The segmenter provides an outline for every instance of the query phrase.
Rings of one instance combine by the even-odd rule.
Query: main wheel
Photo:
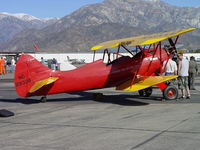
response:
[[[153,89],[152,91],[152,87],[147,88],[142,90],[139,90],[138,92],[140,96],[149,97],[152,93]]]
[[[178,89],[174,86],[168,86],[164,89],[163,94],[164,99],[169,100],[174,100],[178,98]]]

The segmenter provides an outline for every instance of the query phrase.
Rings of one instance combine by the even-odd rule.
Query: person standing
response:
[[[193,85],[195,85],[194,80],[195,82],[195,76],[197,75],[198,71],[198,67],[196,62],[194,56],[192,56],[190,57],[189,68],[189,77],[188,82],[189,80],[188,84],[189,82],[189,89],[191,90],[195,90],[195,86]]]
[[[4,61],[5,75],[7,72],[7,60],[5,56]]]
[[[3,56],[2,58],[2,74],[6,75],[4,74],[6,74],[5,65],[5,60]]]
[[[41,57],[41,61],[40,61],[44,66],[45,64],[45,62],[43,57]]]
[[[15,69],[15,62],[16,64],[14,57],[12,57],[11,62],[11,73],[14,73]]]
[[[175,61],[174,62],[171,58],[167,61],[169,62],[165,61],[163,62],[163,66],[164,68],[166,63],[165,74],[166,76],[175,75],[177,75],[177,65]]]
[[[178,73],[180,86],[179,86],[181,90],[182,96],[179,98],[184,99],[186,99],[184,98],[190,99],[191,97],[188,85],[189,65],[189,61],[185,58],[183,58],[183,54],[178,54],[179,61],[178,64]]]
[[[55,70],[56,70],[57,62],[58,61],[54,58],[53,57],[52,64],[52,69]]]
[[[3,62],[2,57],[0,57],[0,74],[1,76],[3,69],[2,71],[2,66]]]
[[[163,69],[165,69],[164,72],[165,77],[166,76],[170,76],[177,75],[177,63],[170,58],[169,59],[168,61],[164,61],[163,64]],[[169,83],[174,84],[175,82],[175,80],[170,80]]]
[[[5,70],[5,66],[3,65],[5,65],[5,61],[3,57],[1,57],[0,64],[0,74],[4,74],[5,75],[6,74]]]

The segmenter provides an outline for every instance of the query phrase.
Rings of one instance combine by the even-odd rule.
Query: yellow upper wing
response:
[[[107,49],[110,48],[116,47],[120,45],[136,46],[139,45],[147,45],[155,43],[161,41],[177,36],[181,34],[195,30],[197,29],[195,28],[188,28],[186,29],[180,29],[172,31],[159,33],[155,34],[148,35],[144,35],[133,37],[121,39],[115,40],[104,42],[91,48],[91,50]]]

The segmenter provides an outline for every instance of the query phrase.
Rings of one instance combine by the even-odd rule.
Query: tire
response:
[[[148,97],[151,96],[153,89],[152,91],[152,87],[147,88],[142,90],[139,90],[138,92],[140,96]]]
[[[164,89],[163,94],[164,99],[169,100],[176,100],[178,97],[178,89],[174,86],[168,86]]]
[[[140,96],[144,96],[144,90],[139,90],[138,92]]]

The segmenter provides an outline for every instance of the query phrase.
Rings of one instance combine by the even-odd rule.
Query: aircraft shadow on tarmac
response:
[[[149,105],[149,103],[138,101],[135,100],[130,100],[130,98],[133,98],[134,99],[133,96],[127,95],[103,95],[105,96],[101,99],[97,100],[92,100],[100,103],[110,103],[119,105],[128,106],[140,106]]]
[[[81,98],[84,102],[84,100],[86,101],[90,100],[88,101],[94,101],[100,103],[109,103],[125,106],[138,106],[149,105],[149,103],[137,101],[135,100],[128,100],[131,98],[135,99],[134,98],[134,96],[132,95],[118,94],[120,95],[103,95],[102,98],[98,99],[95,99],[93,94],[95,94],[91,92],[87,92],[81,91],[83,92],[75,92],[69,93],[67,94],[74,95],[78,95],[82,97],[77,98],[73,99],[76,101],[77,100],[81,100]],[[71,101],[71,98],[70,99]],[[66,102],[66,99],[65,100]]]
[[[0,102],[13,103],[17,103],[28,104],[26,105],[30,104],[33,104],[40,103],[40,101],[36,99],[32,99],[22,98],[19,98],[15,99],[0,99]]]
[[[66,98],[63,98],[66,95],[62,95],[62,98],[58,98],[57,98],[54,96],[56,95],[47,97],[47,103],[54,102],[66,102],[71,101],[69,102],[75,101],[73,102],[84,101],[94,101],[100,103],[110,103],[125,106],[141,106],[148,105],[152,102],[150,101],[161,101],[162,98],[158,96],[142,97],[141,97],[137,95],[124,94],[110,95],[102,95],[104,96],[100,99],[94,99],[93,96],[94,93],[90,92],[86,92],[82,91],[84,92],[79,92],[65,93],[67,94]],[[20,103],[28,105],[30,104],[34,104],[41,103],[38,97],[34,98],[25,98],[7,99],[0,99],[0,102],[15,103]],[[78,98],[77,96],[78,94]]]

